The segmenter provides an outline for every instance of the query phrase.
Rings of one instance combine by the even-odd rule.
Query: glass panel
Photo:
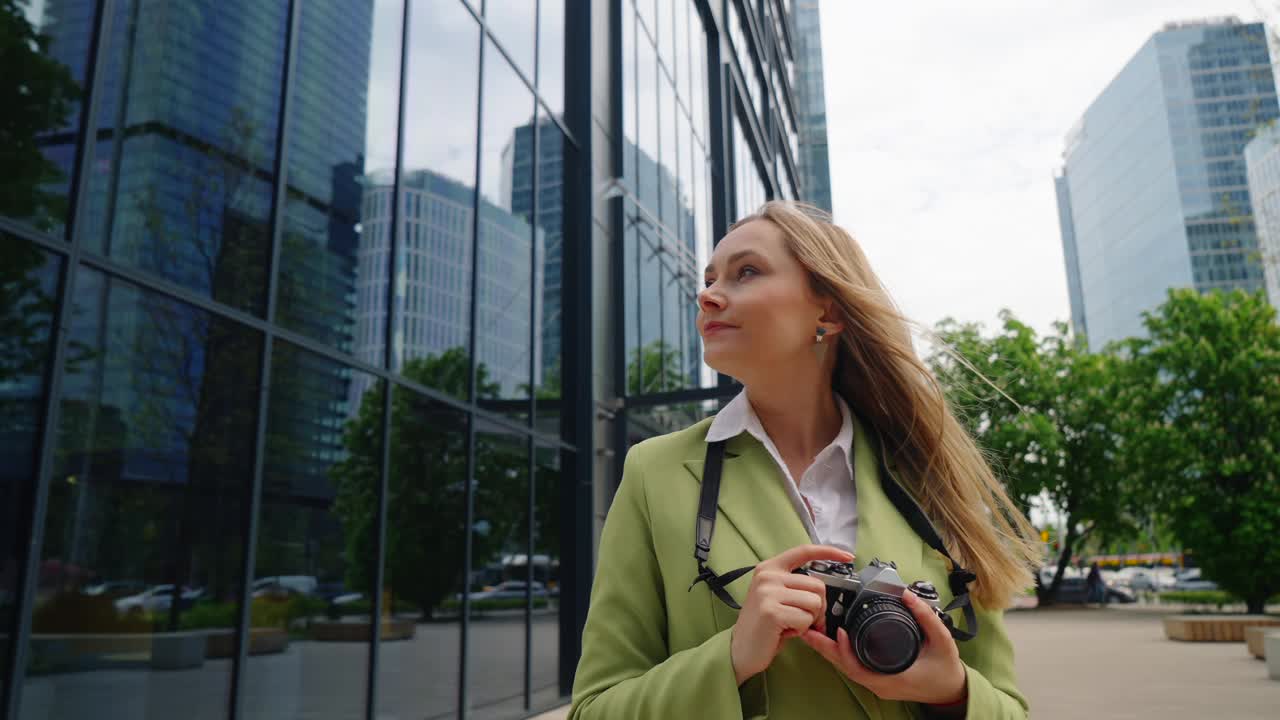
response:
[[[685,428],[714,414],[736,394],[740,387],[735,387],[728,396],[721,400],[713,400],[638,408],[627,411],[627,448],[646,439]]]
[[[399,321],[392,338],[393,368],[432,388],[466,400],[470,370],[471,290],[474,226],[480,28],[468,11],[455,0],[415,0],[410,7],[411,27],[405,117],[411,119],[405,133],[402,211],[404,219],[401,252],[394,281]],[[386,343],[381,323],[368,329],[375,343]],[[371,263],[381,278],[390,265],[385,251],[381,260]]]
[[[459,599],[465,586],[467,455],[468,415],[408,390],[395,387],[389,451],[391,457],[388,504],[383,615],[383,639],[379,647],[379,717],[399,718],[446,717],[457,714],[460,659]]]
[[[639,31],[636,36],[637,48],[637,79],[634,112],[636,112],[639,131],[639,149],[637,155],[637,174],[636,193],[641,203],[656,213],[658,205],[658,78],[656,54],[653,46],[643,31]]]
[[[660,58],[670,74],[674,74],[674,64],[675,54],[673,41],[674,37],[674,4],[681,0],[657,0],[658,17],[655,33],[658,43]]]
[[[694,123],[694,129],[698,137],[706,141],[709,136],[707,130],[708,123],[706,106],[707,82],[707,45],[706,36],[700,16],[692,3],[689,3],[689,14],[691,45],[691,69],[690,110]]]
[[[658,107],[660,132],[661,165],[659,169],[659,191],[661,199],[661,220],[673,237],[678,221],[676,210],[678,191],[678,155],[679,141],[675,132],[675,122],[678,112],[674,100],[674,89],[666,76],[659,73],[659,103]]]
[[[534,78],[535,34],[537,26],[537,0],[485,0],[485,20],[493,36],[502,47],[523,76],[532,82]]]
[[[82,267],[70,297],[76,298],[69,340],[73,352],[66,370],[41,565],[21,718],[99,718],[107,707],[119,718],[223,718],[227,716],[234,628],[242,573],[243,515],[252,476],[262,340],[255,331]]]
[[[622,17],[622,48],[621,52],[622,76],[623,158],[623,177],[633,190],[637,187],[636,164],[636,152],[638,140],[637,122],[638,118],[637,84],[636,39],[637,26],[634,10],[628,5],[624,4],[621,9]]]
[[[9,633],[20,591],[19,569],[24,561],[31,520],[28,514],[37,480],[41,426],[45,399],[45,375],[52,352],[52,333],[61,260],[14,236],[0,232],[0,328],[5,329],[0,336],[0,529],[0,615],[0,671],[8,678]],[[73,363],[82,361],[79,348],[70,345]]]
[[[384,382],[281,341],[274,345],[262,493],[252,594],[250,655],[244,679],[246,718],[361,718],[365,709],[370,634],[370,609],[376,565],[377,494],[381,476]],[[285,632],[290,637],[288,653],[268,653],[268,639]]]
[[[377,366],[385,364],[385,314],[387,303],[387,275],[375,272],[375,264],[385,262],[390,247],[390,197],[395,161],[403,8],[403,0],[376,0],[362,4],[303,3],[300,23],[297,71],[293,87],[287,200],[278,285],[278,323]]]
[[[544,610],[549,597],[544,582],[528,583],[528,551],[530,544],[529,440],[526,435],[481,420],[477,428],[472,562],[469,587],[470,603],[470,635],[467,655],[469,718],[510,718],[525,715],[525,660],[528,604]]]
[[[103,101],[97,115],[99,139],[94,151],[86,247],[247,312],[260,313],[265,309],[266,274],[270,251],[269,224],[288,4],[248,1],[183,0],[141,8],[142,0],[124,0],[118,4],[120,15],[107,41],[109,57]]]
[[[565,138],[556,125],[544,114],[540,114],[538,125],[539,140],[536,232],[541,236],[543,250],[541,304],[535,329],[535,342],[539,360],[538,372],[535,376],[535,391],[537,402],[537,423],[539,431],[554,436],[559,436],[560,403],[563,384],[562,342],[563,196]]]
[[[95,9],[93,3],[81,2],[58,7],[55,14],[46,3],[6,3],[4,24],[0,31],[0,47],[5,48],[5,78],[1,92],[7,104],[4,123],[5,142],[0,149],[0,166],[6,169],[0,176],[0,215],[24,221],[43,231],[60,236],[66,222],[84,80]]]
[[[565,15],[564,0],[539,0],[539,27],[538,50],[539,54],[538,85],[538,93],[554,115],[561,116],[564,111],[564,101]],[[623,9],[624,14],[629,14],[629,10]]]
[[[688,107],[690,90],[689,81],[690,57],[691,49],[689,43],[689,9],[693,3],[688,0],[672,0],[675,4],[673,11],[674,39],[672,62],[678,96],[686,108]]]
[[[560,450],[554,447],[538,446],[535,454],[534,513],[534,547],[532,573],[533,580],[542,584],[547,594],[545,606],[535,602],[531,619],[531,668],[532,710],[543,710],[562,703],[559,682],[560,642],[559,630],[560,566],[560,497],[561,469]]]
[[[505,60],[491,45],[485,52],[484,88],[481,144],[480,216],[477,301],[478,305],[476,390],[478,399],[528,400],[533,376],[540,376],[539,359],[534,353],[531,321],[536,310],[534,298],[541,298],[544,235],[533,231],[534,102],[532,96]],[[528,420],[527,406],[503,404],[497,410]]]
[[[634,4],[638,12],[640,18],[648,29],[652,33],[656,27],[656,19],[655,2],[658,0],[634,0]]]

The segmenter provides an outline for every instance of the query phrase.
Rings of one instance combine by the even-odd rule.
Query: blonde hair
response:
[[[1007,608],[1015,594],[1032,585],[1031,568],[1039,562],[1040,553],[1036,531],[993,472],[982,452],[953,414],[938,381],[915,353],[909,328],[913,324],[900,313],[851,234],[834,224],[825,212],[801,203],[770,201],[754,214],[737,221],[731,229],[762,219],[780,228],[791,253],[807,270],[815,293],[833,301],[846,327],[841,333],[832,386],[861,418],[870,424],[882,439],[886,463],[904,471],[896,474],[939,531],[954,560],[978,575],[971,591],[978,604],[989,609]]]

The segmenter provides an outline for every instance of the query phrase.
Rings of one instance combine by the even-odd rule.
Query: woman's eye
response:
[[[706,279],[708,280],[704,280],[704,288],[708,288],[712,286],[714,284],[714,280]]]
[[[738,270],[738,275],[739,279],[747,275],[748,273],[752,275],[758,274],[758,271],[754,267],[750,266],[744,266]]]

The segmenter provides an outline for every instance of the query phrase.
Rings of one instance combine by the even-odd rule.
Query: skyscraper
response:
[[[795,32],[796,60],[794,70],[796,75],[793,81],[798,107],[799,162],[802,181],[802,198],[828,212],[832,212],[831,185],[829,166],[823,64],[818,0],[793,0],[792,16]]]
[[[1263,269],[1256,257],[1258,242],[1246,178],[1244,147],[1256,127],[1280,116],[1264,26],[1227,18],[1167,25],[1150,38],[1090,106],[1067,137],[1063,168],[1055,178],[1074,326],[1096,350],[1111,341],[1141,334],[1141,313],[1160,306],[1169,288],[1193,287],[1201,291],[1236,288],[1255,290],[1263,286]]]

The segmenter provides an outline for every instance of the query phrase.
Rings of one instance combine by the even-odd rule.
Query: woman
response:
[[[1028,705],[1015,686],[1012,649],[1000,616],[1014,594],[1031,583],[1029,568],[1037,557],[1034,533],[950,412],[936,383],[913,351],[908,329],[851,236],[808,206],[770,202],[759,213],[738,222],[717,246],[706,272],[697,321],[709,366],[742,382],[745,389],[713,418],[634,446],[625,459],[622,481],[606,519],[573,695],[572,717],[580,720],[632,718],[890,719],[916,717],[1026,718]],[[968,588],[977,612],[977,638],[958,644],[934,612],[907,592],[902,598],[925,634],[920,655],[904,673],[874,673],[859,662],[843,629],[833,642],[825,632],[826,596],[823,582],[791,571],[813,560],[853,561],[860,570],[874,558],[895,562],[904,582],[927,580],[937,588],[944,606],[966,587],[944,555],[928,545],[899,510],[905,488],[942,537],[936,545],[978,577]],[[724,440],[718,497],[714,541],[694,558],[695,528],[707,450]],[[754,564],[754,572],[724,584],[701,571],[704,566],[720,572]]]

